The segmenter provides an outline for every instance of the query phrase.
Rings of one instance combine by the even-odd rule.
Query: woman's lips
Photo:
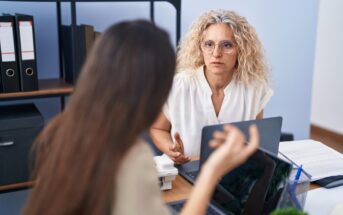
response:
[[[211,62],[212,65],[223,65],[223,63],[219,62]]]

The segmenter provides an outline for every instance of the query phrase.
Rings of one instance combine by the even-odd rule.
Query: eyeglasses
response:
[[[201,44],[201,48],[203,52],[210,54],[212,54],[214,50],[216,45],[218,45],[220,50],[221,51],[226,54],[230,54],[233,53],[234,49],[234,47],[237,45],[231,41],[227,40],[221,41],[219,43],[215,43],[215,42],[211,40],[206,40],[208,41],[202,41]]]

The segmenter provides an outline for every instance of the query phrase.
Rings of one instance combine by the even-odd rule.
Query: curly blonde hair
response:
[[[218,23],[225,23],[232,29],[234,37],[237,43],[238,53],[237,63],[235,71],[237,80],[246,83],[257,80],[264,83],[268,82],[267,66],[265,60],[262,45],[254,28],[249,24],[245,18],[232,11],[220,10],[215,11],[211,10],[201,15],[198,19],[193,22],[185,36],[178,45],[177,54],[177,71],[187,70],[193,70],[205,64],[200,46],[203,33],[210,25]]]

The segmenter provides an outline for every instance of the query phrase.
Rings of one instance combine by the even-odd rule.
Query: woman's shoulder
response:
[[[140,139],[129,150],[122,161],[118,172],[117,173],[115,182],[116,184],[116,188],[112,211],[112,215],[123,214],[168,214],[168,212],[162,201],[158,184],[158,176],[153,159],[153,154],[149,146],[145,141]],[[128,202],[130,202],[130,207],[126,207]],[[146,210],[141,211],[141,207]]]
[[[174,77],[174,84],[186,84],[190,82],[194,77],[195,72],[192,70],[180,70],[179,72],[178,70]]]
[[[198,81],[198,75],[197,75],[199,71],[198,70],[200,69],[181,69],[180,71],[179,69],[174,77],[173,87],[178,89],[187,88],[195,86]]]
[[[143,140],[139,139],[129,150],[126,154],[121,162],[118,173],[117,178],[118,179],[117,183],[121,184],[121,186],[128,186],[132,187],[137,186],[138,180],[137,179],[144,177],[145,173],[146,174],[150,175],[145,177],[147,177],[149,181],[154,181],[157,176],[153,159],[153,154],[150,148],[147,143]]]
[[[269,91],[272,91],[272,89],[269,84],[269,83],[263,81],[253,80],[252,81],[246,82],[239,81],[235,81],[235,84],[236,88],[244,88],[246,91],[251,92],[257,93]]]
[[[152,161],[151,157],[153,156],[152,152],[147,144],[144,140],[140,139],[138,139],[136,143],[128,152],[124,159],[130,162],[124,163],[123,161],[123,164],[127,164],[131,165],[138,164],[142,164],[142,161],[145,161],[149,163]]]
[[[268,83],[255,80],[254,80],[247,83],[239,82],[236,83],[236,91],[241,93],[242,96],[248,101],[257,101],[261,102],[264,106],[270,99],[273,95],[274,93],[272,89]]]

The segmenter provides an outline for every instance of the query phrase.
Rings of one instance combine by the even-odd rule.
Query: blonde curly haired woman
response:
[[[204,13],[193,23],[178,47],[177,60],[177,68],[178,72],[174,78],[172,90],[162,112],[150,129],[150,135],[154,143],[160,150],[171,158],[175,163],[180,164],[190,161],[190,157],[199,156],[200,151],[201,131],[204,126],[208,125],[263,118],[263,110],[273,94],[268,84],[267,68],[264,57],[262,45],[254,29],[245,18],[232,11],[218,10]]]

